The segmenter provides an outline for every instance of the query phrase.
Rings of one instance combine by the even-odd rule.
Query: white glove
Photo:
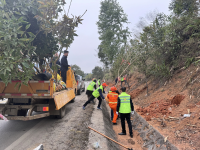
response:
[[[132,111],[131,114],[134,115],[134,111]]]
[[[108,92],[105,92],[105,94],[108,94]]]
[[[117,115],[120,113],[116,112]]]

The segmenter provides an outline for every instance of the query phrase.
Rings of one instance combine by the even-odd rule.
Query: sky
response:
[[[97,38],[99,37],[98,30],[96,23],[98,21],[98,17],[100,10],[100,4],[101,0],[72,0],[71,6],[69,12],[69,16],[72,14],[76,16],[80,16],[81,15],[87,10],[86,14],[84,15],[82,19],[84,19],[77,29],[76,27],[78,36],[77,38],[76,36],[74,41],[69,48],[69,52],[68,61],[69,65],[77,64],[85,73],[91,73],[95,66],[103,66],[98,57],[98,55],[97,48],[100,43],[99,39]],[[145,17],[147,14],[156,10],[156,12],[162,12],[169,16],[170,13],[168,7],[171,0],[118,0],[119,3],[122,7],[124,11],[128,16],[128,21],[130,22],[128,25],[130,31],[133,31],[139,21],[141,17]],[[65,7],[65,10],[67,13],[69,6],[71,0],[66,0],[67,4]]]

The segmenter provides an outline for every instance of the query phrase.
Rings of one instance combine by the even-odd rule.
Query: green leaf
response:
[[[28,32],[29,36],[34,37],[36,36],[31,32]]]
[[[29,68],[29,64],[25,62],[22,62],[23,66],[27,68]]]
[[[31,39],[27,38],[21,38],[18,40],[23,41],[29,41]]]
[[[29,25],[26,25],[26,31],[31,25],[32,24],[27,24]]]
[[[19,83],[20,82],[17,82],[14,87],[15,89]]]
[[[6,74],[6,68],[4,71],[4,77]]]
[[[12,65],[11,63],[10,68],[13,69],[13,64]]]
[[[18,15],[20,15],[22,14],[16,11],[14,13]]]
[[[20,83],[19,88],[19,92],[21,89],[21,87],[22,83]]]
[[[21,29],[22,26],[18,27],[17,31],[18,30]]]
[[[10,68],[8,67],[6,67],[6,71],[7,70],[11,72]]]
[[[27,47],[21,42],[18,43],[23,47]]]

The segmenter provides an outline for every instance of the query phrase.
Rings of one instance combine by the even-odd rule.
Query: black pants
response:
[[[94,101],[95,97],[92,95],[90,98],[83,106],[86,107],[88,103],[90,103],[93,99]],[[99,103],[97,107],[100,108],[102,100],[100,96],[96,98],[100,101],[99,102]]]
[[[126,84],[127,84],[129,88],[129,83],[126,81],[128,80],[124,80],[126,86]]]
[[[122,130],[123,133],[126,133],[125,124],[125,119],[126,119],[128,124],[130,136],[131,135],[133,134],[131,120],[130,121],[131,114],[130,113],[124,114],[120,113],[121,122]]]
[[[124,81],[121,81],[121,88],[122,86],[122,85]]]
[[[114,117],[113,111],[111,108],[111,120],[113,120],[113,115]]]
[[[61,71],[61,75],[63,82],[67,83],[66,82],[66,71]]]
[[[92,95],[93,91],[91,91],[87,90],[86,93],[87,97],[88,95],[88,101]]]

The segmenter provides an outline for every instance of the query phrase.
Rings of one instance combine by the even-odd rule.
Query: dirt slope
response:
[[[199,70],[197,66],[191,66],[184,70],[178,70],[175,74],[170,80],[166,82],[156,81],[148,81],[149,86],[148,88],[149,92],[149,96],[147,96],[146,89],[146,84],[143,82],[144,78],[141,74],[137,73],[133,75],[130,79],[130,88],[128,88],[128,92],[132,97],[135,108],[136,111],[142,116],[162,134],[172,143],[176,146],[181,150],[195,150],[200,149],[200,112],[200,75]],[[190,114],[190,117],[186,118],[183,117],[184,114],[188,114],[188,110]],[[118,89],[120,88],[120,85],[117,85]]]

